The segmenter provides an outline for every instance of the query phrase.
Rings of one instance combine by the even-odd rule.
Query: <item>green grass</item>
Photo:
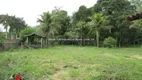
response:
[[[45,49],[24,49],[26,50],[21,49],[12,51],[13,52],[8,51],[4,52],[0,52],[0,80],[4,80],[8,78],[12,75],[19,73],[21,73],[22,79],[25,80],[141,80],[142,78],[142,49],[141,47],[131,48],[114,48],[110,49],[106,48],[86,47],[72,46],[55,46],[57,47],[52,47]]]

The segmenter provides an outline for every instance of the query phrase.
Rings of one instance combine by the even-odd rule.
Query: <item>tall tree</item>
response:
[[[58,9],[53,10],[52,13],[53,19],[52,19],[55,23],[56,21],[56,25],[57,23],[59,27],[60,25],[59,30],[58,32],[60,33],[58,35],[62,37],[63,37],[63,36],[67,30],[67,29],[70,25],[70,18],[67,13],[68,12],[63,10],[56,8]]]
[[[27,25],[23,19],[24,18],[19,18],[14,16],[10,16],[8,14],[4,15],[0,15],[0,23],[3,24],[4,28],[6,29],[6,33],[8,33],[8,30],[7,30],[9,26],[9,32],[12,32],[10,33],[15,32],[18,37],[20,35],[18,35],[20,31],[20,30],[24,29]],[[14,31],[13,32],[13,30],[14,30]]]
[[[41,19],[36,20],[39,22],[40,22],[41,28],[44,34],[45,34],[46,40],[46,45],[48,43],[48,39],[51,28],[51,14],[48,12],[44,12],[42,16],[41,14]]]
[[[6,40],[8,37],[8,33],[9,21],[8,22],[9,18],[8,14],[4,15],[0,15],[0,22],[4,27],[5,30],[6,28]]]
[[[71,22],[72,20],[72,27],[76,32],[74,33],[79,33],[76,35],[79,35],[75,37],[80,38],[82,38],[84,43],[81,44],[85,44],[84,38],[88,38],[89,37],[88,34],[89,30],[88,32],[89,29],[86,24],[87,22],[92,21],[87,17],[90,17],[92,14],[92,8],[87,8],[86,6],[82,5],[81,5],[78,10],[78,11],[73,14],[72,18]]]
[[[56,21],[54,21],[54,19],[55,17],[51,14],[48,12],[44,12],[43,15],[41,15],[41,18],[37,20],[37,22],[40,22],[40,27],[41,27],[41,29],[43,32],[45,37],[46,37],[46,42],[48,44],[48,39],[49,39],[49,37],[54,37],[54,35],[58,33],[57,27],[58,28],[58,24],[56,24]],[[56,20],[56,19],[55,19]]]
[[[133,5],[127,0],[98,0],[96,5],[95,7],[96,11],[100,12],[107,16],[108,16],[108,17],[110,21],[110,25],[114,26],[113,27],[112,35],[116,37],[117,41],[117,43],[120,47],[122,40],[123,42],[122,37],[123,37],[122,33],[124,30],[126,26],[128,30],[128,27],[126,19],[127,16],[130,15],[134,14],[136,11],[136,7]]]
[[[75,32],[76,30],[77,34],[81,39],[81,45],[84,45],[82,44],[83,42],[83,28],[85,28],[86,23],[83,21],[79,21],[77,24],[76,29],[75,27]]]
[[[9,25],[7,21],[5,21],[4,20],[3,25],[6,30],[6,39],[8,39],[8,27]]]
[[[23,19],[24,18],[20,18],[15,16],[10,16],[9,23],[10,28],[9,31],[11,34],[11,39],[13,36],[12,37],[13,33],[16,37],[17,39],[19,36],[20,31],[27,27],[27,25]]]
[[[89,22],[90,26],[90,31],[92,32],[96,32],[96,42],[98,48],[99,46],[99,42],[100,44],[99,40],[100,36],[100,29],[109,24],[109,19],[108,21],[107,17],[100,13],[98,13],[94,14],[91,18],[90,16],[91,22]]]
[[[88,22],[88,17],[92,15],[91,9],[89,9],[85,6],[83,5],[79,7],[78,11],[74,13],[72,17],[73,19],[73,24],[77,24],[79,20],[80,21],[83,21]]]

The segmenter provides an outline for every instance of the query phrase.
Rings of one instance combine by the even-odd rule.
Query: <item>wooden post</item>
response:
[[[43,38],[41,38],[41,47],[42,49],[43,39]]]
[[[28,40],[28,38],[27,36],[26,43],[30,42]]]

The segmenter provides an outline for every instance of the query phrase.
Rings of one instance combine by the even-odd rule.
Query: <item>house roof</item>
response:
[[[40,35],[36,33],[31,33],[33,34],[25,35],[25,37],[34,37],[41,38],[45,38],[45,37]]]
[[[127,17],[127,20],[130,21],[141,19],[142,19],[142,12],[140,13],[138,13],[134,15],[130,16]]]

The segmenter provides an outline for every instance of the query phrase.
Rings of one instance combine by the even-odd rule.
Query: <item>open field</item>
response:
[[[20,72],[21,74],[22,80],[142,80],[142,48],[139,47],[135,48],[114,48],[110,49],[106,48],[84,47],[74,46],[55,46],[57,47],[53,47],[45,49],[30,49],[22,50],[24,49],[17,50],[11,51],[13,52],[8,51],[4,52],[0,52],[0,80],[8,79],[11,75],[16,74]]]

